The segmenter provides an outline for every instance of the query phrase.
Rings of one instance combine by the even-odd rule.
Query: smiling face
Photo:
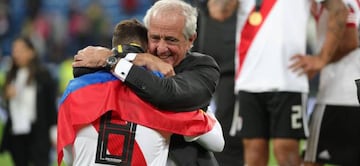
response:
[[[197,35],[195,34],[186,39],[183,33],[184,28],[185,24],[185,17],[179,13],[181,12],[171,11],[173,12],[159,12],[155,13],[151,16],[148,28],[149,50],[150,53],[161,58],[165,62],[170,64],[176,67],[185,57],[187,52],[191,47]]]

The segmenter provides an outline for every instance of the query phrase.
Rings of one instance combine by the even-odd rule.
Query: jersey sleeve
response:
[[[208,112],[207,114],[212,117],[216,120],[216,122],[214,126],[210,131],[206,133],[195,137],[185,136],[184,137],[185,141],[190,142],[195,141],[197,142],[206,149],[210,151],[217,152],[221,152],[223,149],[225,144],[225,140],[224,139],[221,125],[212,113]]]

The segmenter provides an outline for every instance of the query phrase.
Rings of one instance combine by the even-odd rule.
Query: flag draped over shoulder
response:
[[[71,80],[61,99],[59,104],[58,123],[58,140],[57,145],[58,159],[58,163],[61,163],[63,155],[62,151],[65,146],[72,144],[75,138],[77,130],[86,125],[90,124],[108,111],[112,111],[116,114],[123,120],[133,122],[153,129],[160,130],[182,135],[191,136],[195,136],[203,134],[211,130],[215,123],[214,119],[206,115],[202,110],[198,110],[190,112],[179,112],[179,113],[161,110],[154,107],[141,99],[118,79],[110,73],[106,72],[96,72],[98,73],[88,74]]]

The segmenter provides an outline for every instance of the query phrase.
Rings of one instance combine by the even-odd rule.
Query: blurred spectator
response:
[[[138,1],[136,0],[121,0],[119,1],[121,4],[121,6],[123,6],[125,13],[130,14],[134,13],[136,10],[138,6]]]
[[[10,17],[9,13],[8,4],[2,1],[0,1],[0,55],[2,55],[4,54],[4,50],[6,46],[6,39],[9,35],[10,27]]]
[[[32,20],[36,17],[39,12],[40,8],[41,8],[42,0],[28,0],[26,1],[27,3],[27,14],[28,12],[27,16],[28,16],[30,20]]]
[[[3,36],[8,32],[10,24],[9,21],[9,16],[7,6],[4,4],[0,3],[0,40],[2,36]]]
[[[73,72],[72,65],[73,58],[69,58],[63,61],[63,62],[59,64],[57,72],[58,72],[59,90],[59,98],[62,95],[65,90],[67,85],[70,80],[74,78],[73,76]]]
[[[1,124],[6,123],[8,116],[8,115],[4,108],[4,102],[2,97],[3,91],[3,86],[5,82],[5,73],[8,69],[9,59],[11,58],[5,57],[0,54],[0,120]]]
[[[85,42],[103,46],[111,46],[110,40],[112,28],[120,20],[131,18],[142,19],[146,11],[155,1],[152,0],[78,0],[28,0],[1,0],[0,4],[5,4],[0,8],[5,10],[0,10],[0,34],[2,28],[11,27],[3,34],[7,37],[2,39],[0,44],[3,49],[2,50],[6,55],[10,55],[11,42],[16,35],[23,34],[33,36],[33,33],[38,33],[39,41],[45,43],[46,50],[39,50],[42,58],[50,62],[61,63],[62,60],[72,57],[76,50],[83,48],[81,43],[75,43],[81,39],[83,43]],[[80,23],[86,22],[86,31],[89,35],[86,39],[83,35],[79,40],[77,38],[73,39],[73,32],[70,32],[73,25],[69,25],[72,21],[74,13],[82,15],[84,19]],[[1,13],[8,13],[8,21],[2,22]]]
[[[1,152],[8,150],[12,156],[15,165],[24,166],[32,165],[41,166],[48,166],[50,162],[50,153],[51,143],[55,143],[56,135],[52,135],[50,140],[50,133],[56,133],[56,94],[57,90],[54,80],[45,66],[41,63],[36,50],[29,37],[20,37],[13,41],[12,50],[12,63],[10,69],[7,73],[4,88],[4,98],[9,117],[6,124],[0,150]]]
[[[106,16],[104,12],[102,7],[97,3],[91,3],[86,10],[82,11],[75,8],[71,9],[70,17],[69,22],[69,30],[70,38],[77,47],[75,49],[79,48],[83,48],[89,45],[99,45],[107,47],[111,47],[111,31],[110,20]],[[71,50],[74,52],[77,50]]]
[[[215,107],[216,105],[215,114],[223,128],[223,133],[226,143],[224,150],[219,153],[214,153],[219,165],[228,166],[238,166],[243,165],[243,147],[241,138],[235,127],[241,122],[239,115],[238,110],[234,111],[235,100],[234,89],[234,67],[235,65],[234,60],[235,50],[236,28],[236,18],[237,0],[196,0],[196,4],[200,10],[198,24],[198,37],[195,41],[193,50],[207,54],[213,57],[219,65],[221,70],[221,76],[216,90],[214,95]]]

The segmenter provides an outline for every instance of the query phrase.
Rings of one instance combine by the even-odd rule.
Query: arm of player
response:
[[[357,7],[357,3],[352,3],[352,4],[347,2],[346,6],[348,9],[348,13],[346,23],[346,27],[344,32],[339,42],[339,45],[336,50],[331,60],[331,62],[335,62],[339,60],[347,55],[352,51],[356,49],[359,45],[359,40],[358,35],[359,37],[358,28],[358,23],[360,19],[359,15],[357,13],[356,15]]]
[[[335,53],[335,52],[338,48],[340,44],[340,42],[344,34],[345,30],[348,11],[345,5],[342,1],[343,0],[327,0],[322,2],[322,5],[326,8],[329,13],[329,16],[327,24],[327,29],[326,38],[322,48],[319,54],[320,59],[324,62],[324,66],[332,61],[334,57]]]
[[[307,74],[309,78],[313,78],[323,67],[334,60],[336,49],[337,49],[344,34],[347,15],[347,9],[342,0],[315,0],[321,3],[328,12],[329,16],[327,24],[327,28],[326,35],[324,42],[318,54],[314,56],[310,56],[296,55],[290,59],[295,61],[291,64],[290,68],[293,72],[297,72],[300,74]]]
[[[210,151],[216,152],[220,152],[223,150],[225,143],[225,141],[223,135],[222,128],[220,124],[213,114],[209,112],[208,115],[216,119],[216,122],[213,128],[208,132],[202,135],[194,137],[186,136],[184,136],[185,141],[190,142],[195,141],[205,148],[206,149]]]

